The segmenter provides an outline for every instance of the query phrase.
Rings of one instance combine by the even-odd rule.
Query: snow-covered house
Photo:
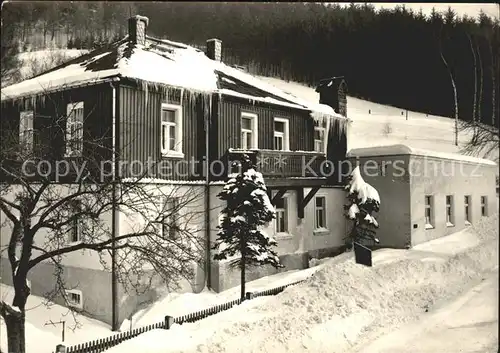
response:
[[[490,216],[498,211],[495,176],[498,168],[496,164],[489,160],[456,154],[431,151],[413,148],[405,145],[390,145],[377,147],[353,149],[349,151],[347,157],[353,164],[358,164],[363,178],[376,189],[383,200],[376,218],[380,226],[377,232],[381,247],[406,248],[462,230],[484,216]]]
[[[35,132],[34,149],[39,141],[49,142],[51,151],[42,155],[53,160],[82,157],[95,159],[99,162],[114,160],[115,165],[125,166],[119,176],[123,182],[132,177],[132,165],[168,162],[169,168],[151,170],[144,180],[154,184],[198,187],[204,196],[199,206],[206,214],[202,233],[209,245],[215,238],[220,203],[216,197],[229,171],[229,165],[244,152],[251,155],[264,177],[278,216],[268,230],[277,238],[279,255],[287,270],[307,267],[308,257],[334,253],[342,247],[346,227],[341,208],[346,195],[340,184],[339,163],[345,159],[348,119],[337,112],[345,111],[345,100],[331,100],[328,95],[338,95],[338,85],[323,83],[320,102],[338,102],[330,105],[305,101],[272,86],[239,69],[224,64],[221,58],[221,41],[214,39],[207,40],[206,53],[184,44],[147,36],[148,18],[136,16],[129,19],[129,35],[107,47],[95,50],[32,78],[1,89],[1,134],[28,128]],[[111,289],[109,273],[100,270],[99,260],[87,254],[71,253],[64,262],[71,281],[78,284],[80,305],[85,311],[107,322],[111,321]],[[239,278],[222,263],[213,262],[211,253],[207,251],[207,266],[199,270],[193,291],[200,291],[205,284],[217,291],[239,284]],[[38,265],[32,279],[33,294],[42,294],[51,288],[52,268]],[[73,122],[83,124],[83,134],[73,137],[81,140],[78,148],[66,145],[70,115]],[[120,322],[132,311],[134,304],[124,297],[120,299]],[[60,131],[43,128],[57,125],[54,118],[68,115]],[[127,225],[119,217],[112,230],[119,235]],[[269,273],[270,269],[259,269],[259,273],[250,271],[247,280]],[[7,262],[2,258],[2,279],[9,278]],[[98,148],[87,141],[87,137],[100,140],[102,145]]]

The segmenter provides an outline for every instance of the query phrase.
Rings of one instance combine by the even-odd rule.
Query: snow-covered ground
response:
[[[79,315],[76,319],[66,307],[51,303],[50,306],[45,305],[46,300],[36,296],[30,296],[27,303],[26,324],[26,337],[27,353],[46,352],[50,352],[54,350],[56,345],[61,342],[62,324],[51,324],[50,321],[54,322],[65,321],[65,343],[69,345],[81,343],[86,341],[109,336],[111,333],[110,327],[102,322]],[[0,298],[8,303],[12,302],[14,291],[12,287],[0,283]],[[0,350],[7,353],[7,339],[5,323],[0,317]]]
[[[277,296],[258,298],[229,310],[192,324],[175,325],[169,330],[153,330],[106,351],[116,353],[138,352],[242,352],[356,352],[377,338],[426,314],[426,309],[442,305],[466,290],[479,279],[498,271],[498,215],[468,229],[409,250],[382,249],[373,253],[374,266],[369,268],[354,264],[352,253],[345,253],[327,261],[305,282],[289,288]],[[461,347],[455,347],[457,353]]]
[[[195,323],[173,326],[171,330],[153,330],[113,348],[107,352],[123,353],[134,352],[304,352],[354,352],[373,340],[422,315],[425,309],[441,303],[466,289],[470,283],[498,268],[498,215],[488,221],[454,234],[419,245],[410,250],[381,249],[373,253],[374,268],[368,268],[355,264],[351,252],[336,257],[312,262],[320,264],[303,271],[288,271],[248,283],[248,291],[259,291],[306,279],[305,283],[288,288],[281,295],[258,298]],[[237,287],[218,294],[208,291],[197,294],[169,294],[159,301],[135,314],[131,326],[137,327],[161,321],[166,314],[179,316],[238,298],[239,291]],[[60,340],[60,326],[44,326],[49,321],[67,320],[68,327],[74,323],[66,308],[54,305],[47,309],[40,298],[32,296],[28,300],[27,335],[28,353],[51,351]],[[109,326],[81,316],[77,319],[82,325],[78,330],[66,330],[66,345],[76,344],[112,335]],[[6,351],[5,325],[1,321],[0,330],[1,351]],[[10,287],[2,285],[2,296],[12,295]],[[122,327],[127,330],[131,322],[127,322]]]
[[[65,307],[51,303],[49,307],[43,303],[47,302],[42,298],[35,296],[29,296],[28,303],[26,331],[27,353],[50,352],[54,350],[56,345],[61,342],[61,324],[52,325],[50,322],[66,321],[65,340],[65,345],[74,345],[113,335],[110,326],[99,321],[80,315],[76,316],[77,326],[75,322],[75,318]],[[239,286],[219,293],[207,290],[197,294],[191,293],[175,293],[165,294],[160,300],[137,312],[132,319],[132,328],[144,326],[162,321],[166,315],[177,317],[201,310],[239,298]],[[261,278],[247,283],[247,291],[260,291],[277,287],[302,280],[307,278],[322,267],[320,259],[320,265],[301,271],[296,270],[283,272],[278,274]],[[5,324],[2,318],[0,318],[0,351],[7,352],[7,340]],[[11,302],[13,297],[13,288],[0,283],[0,297],[7,302]],[[122,331],[130,329],[130,320],[125,320],[121,327]]]
[[[499,289],[498,270],[495,273],[486,278],[482,278],[480,282],[454,300],[443,305],[422,316],[420,320],[404,326],[400,329],[389,333],[374,341],[357,353],[454,353],[458,352],[465,353],[498,353],[498,301]]]
[[[219,293],[206,289],[200,293],[172,293],[166,294],[159,300],[145,308],[137,312],[132,318],[132,327],[134,328],[156,323],[164,320],[165,315],[176,317],[202,310],[237,299],[240,297],[240,287],[238,286]],[[305,270],[296,270],[288,271],[265,277],[246,283],[246,292],[257,292],[278,287],[306,279],[325,265],[321,260],[319,265]],[[130,328],[130,321],[126,320],[122,325],[122,329],[126,330]]]

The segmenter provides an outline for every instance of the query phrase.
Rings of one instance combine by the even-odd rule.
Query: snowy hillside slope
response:
[[[21,81],[30,78],[40,73],[50,69],[65,62],[82,55],[88,52],[88,50],[68,49],[47,49],[45,50],[31,51],[18,54],[18,58],[21,64],[18,74],[19,76],[16,80]]]
[[[416,112],[408,111],[408,120],[406,120],[406,109],[388,106],[363,100],[348,96],[347,101],[347,107],[348,117],[353,120],[348,142],[348,149],[396,144],[402,143],[414,148],[420,148],[449,153],[459,153],[460,149],[471,136],[461,133],[459,135],[459,146],[455,146],[455,123],[453,119]],[[269,77],[259,77],[263,80],[287,92],[309,101],[319,102],[319,95],[313,88],[297,83]],[[492,159],[499,157],[497,153]]]

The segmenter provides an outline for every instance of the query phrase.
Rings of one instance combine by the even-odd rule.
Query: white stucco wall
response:
[[[66,254],[62,256],[61,264],[65,266],[71,266],[92,269],[102,269],[99,255],[95,251],[87,250],[82,250]],[[7,246],[11,235],[12,227],[10,220],[0,211],[1,222],[0,223],[0,246],[3,250]],[[49,236],[54,232],[47,228],[41,228],[36,234],[34,240],[34,244],[42,248],[47,249]],[[101,232],[106,233],[110,231],[111,221],[111,212],[103,212],[101,215]],[[62,197],[68,194],[73,186],[65,185],[58,185],[51,191]],[[13,189],[13,192],[2,196],[9,200],[13,200],[20,189]],[[36,209],[46,206],[42,198]],[[34,249],[32,257],[33,259],[41,253]],[[107,254],[103,253],[102,256],[105,262],[110,260]],[[32,224],[36,224],[39,218],[35,215],[32,219]],[[2,251],[0,256],[7,257],[6,251]],[[49,247],[54,248],[53,243]],[[44,262],[50,263],[50,259]]]
[[[411,210],[412,236],[412,245],[416,245],[442,236],[456,232],[466,227],[465,220],[465,209],[464,196],[470,196],[470,203],[471,223],[476,222],[481,216],[481,196],[487,196],[487,216],[498,211],[495,181],[496,166],[456,160],[450,160],[421,156],[412,156],[410,161],[411,173],[411,194],[412,206]],[[434,218],[432,228],[426,230],[425,223],[425,195],[432,196],[433,200],[432,213]],[[453,220],[452,225],[446,225],[446,195],[453,196],[452,206]]]

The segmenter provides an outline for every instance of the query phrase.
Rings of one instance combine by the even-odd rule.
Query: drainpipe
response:
[[[112,179],[112,225],[111,237],[112,239],[111,262],[111,286],[112,308],[112,331],[118,331],[118,294],[116,268],[116,257],[115,242],[114,240],[119,230],[118,223],[117,191],[117,177],[118,163],[116,143],[118,135],[117,131],[116,112],[117,108],[116,103],[116,88],[111,81],[110,85],[112,89]]]
[[[209,116],[205,118],[205,163],[205,177],[206,181],[205,186],[205,201],[205,218],[206,240],[206,273],[207,279],[206,286],[211,289],[211,243],[210,238],[211,236],[210,227],[210,168],[209,147],[210,145],[209,141],[210,135],[209,133],[210,121],[212,113],[212,100],[214,96],[210,95],[210,103]]]

